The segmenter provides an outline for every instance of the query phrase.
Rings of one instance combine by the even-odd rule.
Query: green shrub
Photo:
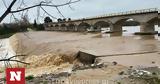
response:
[[[33,80],[34,78],[34,76],[32,75],[27,76],[25,79],[28,80]]]

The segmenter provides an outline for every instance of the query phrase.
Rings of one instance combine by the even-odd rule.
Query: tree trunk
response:
[[[11,9],[17,0],[13,0],[10,5],[4,13],[0,18],[0,24],[6,16],[11,12]]]

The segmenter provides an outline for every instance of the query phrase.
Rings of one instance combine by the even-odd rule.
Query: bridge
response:
[[[101,16],[91,17],[79,19],[70,20],[66,21],[62,21],[64,20],[57,22],[45,23],[45,30],[50,31],[67,31],[78,32],[93,31],[100,32],[101,30],[101,28],[109,28],[109,32],[114,33],[116,32],[118,35],[123,33],[122,28],[124,26],[140,26],[140,32],[135,32],[138,34],[156,34],[157,32],[155,30],[155,25],[160,25],[160,14],[158,8],[151,8],[149,9],[135,10],[131,11],[116,13],[108,14]]]

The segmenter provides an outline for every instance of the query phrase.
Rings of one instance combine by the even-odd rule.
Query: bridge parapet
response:
[[[78,20],[89,19],[97,18],[110,17],[116,16],[127,15],[136,14],[149,13],[155,12],[160,13],[160,10],[157,8],[149,8],[151,9],[147,9],[135,10],[123,12],[115,13],[106,14],[101,16],[89,17],[81,19],[75,19],[72,21],[76,20],[74,21]]]

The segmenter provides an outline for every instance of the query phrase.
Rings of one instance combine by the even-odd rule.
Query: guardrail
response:
[[[75,19],[72,21],[77,20],[81,20],[85,19],[98,18],[106,17],[115,16],[124,15],[137,14],[145,13],[156,12],[160,13],[160,10],[157,8],[151,8],[149,9],[134,10],[130,11],[115,13],[107,14],[101,16],[91,17],[80,19]]]

